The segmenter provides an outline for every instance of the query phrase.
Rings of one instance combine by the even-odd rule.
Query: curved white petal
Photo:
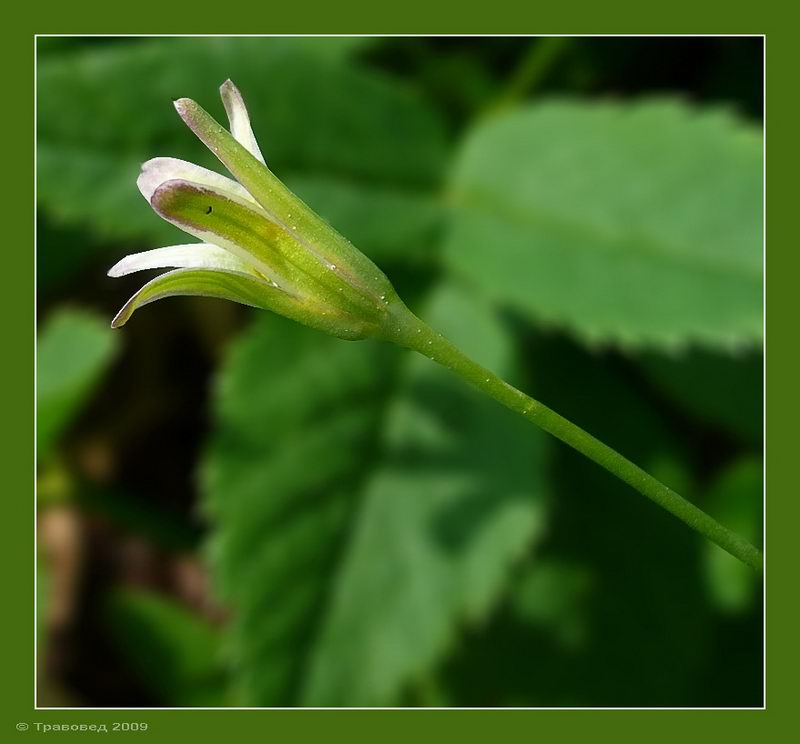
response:
[[[229,78],[220,88],[221,98],[229,119],[231,135],[238,141],[255,157],[261,162],[265,164],[264,158],[261,152],[252,129],[248,112],[240,92],[233,82]]]
[[[119,277],[143,270],[167,268],[201,268],[237,271],[246,274],[253,274],[251,267],[233,254],[215,245],[207,243],[193,243],[166,247],[129,255],[123,258],[108,271],[109,277]]]
[[[147,161],[142,165],[141,172],[137,180],[137,186],[146,200],[150,203],[153,194],[159,186],[168,181],[177,179],[189,181],[213,188],[221,192],[231,194],[244,200],[251,204],[258,205],[254,198],[238,182],[190,162],[175,158],[167,157],[158,157]]]

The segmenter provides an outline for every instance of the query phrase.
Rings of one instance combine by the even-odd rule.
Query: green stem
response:
[[[491,103],[485,113],[494,114],[509,107],[523,99],[537,89],[542,81],[559,61],[571,42],[567,37],[542,37],[531,42],[521,60],[501,92]]]
[[[418,352],[449,369],[500,403],[540,427],[598,464],[668,511],[700,534],[757,571],[762,571],[762,556],[759,550],[743,538],[729,530],[707,514],[608,446],[543,404],[520,391],[472,360],[446,339],[409,312],[393,316],[399,321],[391,331],[391,340],[400,345]]]

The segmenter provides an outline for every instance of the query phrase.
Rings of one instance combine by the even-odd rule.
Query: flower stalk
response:
[[[691,528],[758,572],[763,570],[763,559],[760,551],[745,539],[725,527],[703,511],[610,447],[545,405],[524,393],[472,360],[446,339],[417,318],[405,318],[393,327],[397,330],[391,340],[399,345],[415,351],[442,365],[498,402],[533,423],[593,461],[672,514]]]
[[[597,463],[744,563],[760,571],[763,561],[759,550],[628,460],[574,424],[480,366],[420,320],[405,306],[382,271],[295,195],[269,170],[254,135],[242,96],[230,80],[219,89],[231,128],[227,131],[193,100],[180,99],[174,103],[179,116],[232,174],[235,180],[175,158],[156,158],[144,164],[137,185],[157,214],[202,242],[157,249],[125,257],[108,272],[110,276],[122,276],[136,271],[164,268],[174,269],[146,283],[121,309],[111,326],[122,327],[139,307],[162,298],[179,295],[197,295],[221,298],[267,309],[343,339],[373,338],[388,341],[423,354]]]

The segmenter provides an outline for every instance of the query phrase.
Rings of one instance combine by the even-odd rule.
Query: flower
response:
[[[174,102],[180,117],[227,168],[236,181],[191,163],[166,156],[144,162],[136,185],[158,215],[202,242],[170,246],[126,256],[107,273],[115,278],[146,269],[172,268],[143,286],[121,309],[111,324],[116,328],[125,324],[139,307],[169,296],[196,295],[222,298],[272,311],[344,339],[386,336],[393,312],[404,307],[384,274],[365,256],[282,184],[266,165],[254,135],[242,96],[230,79],[219,88],[230,125],[229,133],[195,102],[184,98]]]

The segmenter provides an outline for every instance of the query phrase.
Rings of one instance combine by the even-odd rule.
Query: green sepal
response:
[[[183,120],[225,166],[237,180],[269,214],[277,224],[281,225],[299,241],[311,255],[315,257],[324,268],[335,266],[338,273],[350,286],[353,292],[379,305],[395,295],[390,282],[378,267],[286,187],[267,167],[254,156],[198,104],[190,99],[182,98],[175,102],[176,109]]]
[[[151,196],[151,207],[166,220],[204,241],[218,245],[251,265],[264,277],[290,293],[313,297],[321,304],[360,314],[376,322],[384,312],[385,306],[381,300],[371,300],[353,292],[351,287],[343,278],[336,265],[324,265],[292,235],[265,215],[259,208],[240,199],[234,194],[217,190],[213,187],[176,179],[161,184]]]
[[[180,269],[160,275],[143,286],[122,308],[112,322],[112,328],[122,327],[140,307],[164,298],[178,296],[201,296],[228,300],[271,311],[343,339],[354,340],[372,335],[372,329],[356,318],[346,313],[321,306],[309,298],[293,296],[269,283],[238,272],[216,269]]]

